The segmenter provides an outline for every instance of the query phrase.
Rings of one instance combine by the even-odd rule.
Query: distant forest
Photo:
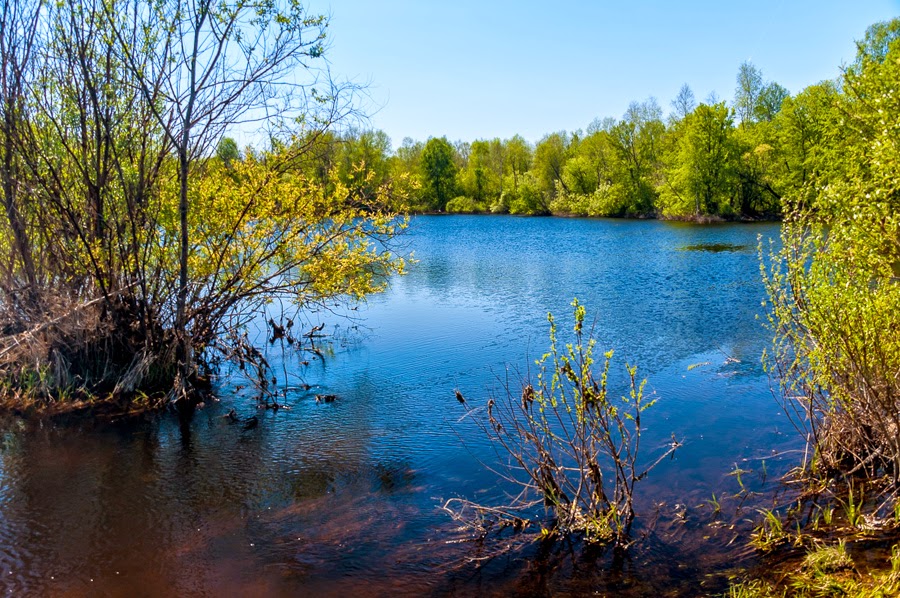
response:
[[[760,69],[746,61],[737,71],[735,96],[730,103],[712,96],[698,102],[688,84],[681,87],[667,118],[656,98],[631,103],[623,117],[595,119],[585,130],[552,132],[533,145],[520,136],[452,142],[445,137],[433,137],[423,142],[407,138],[393,151],[387,134],[374,129],[324,133],[313,140],[305,169],[328,185],[336,179],[361,198],[375,195],[376,190],[390,183],[399,210],[408,212],[495,213],[659,218],[693,220],[720,219],[780,219],[783,197],[799,193],[810,180],[822,178],[841,143],[841,102],[843,93],[839,79],[812,85],[793,96],[777,82],[766,81]],[[233,139],[225,138],[218,151],[227,161],[241,156]]]

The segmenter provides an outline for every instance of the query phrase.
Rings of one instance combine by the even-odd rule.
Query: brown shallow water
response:
[[[0,586],[10,595],[98,596],[245,595],[385,596],[406,595],[556,595],[689,596],[722,593],[731,574],[757,561],[746,545],[758,507],[771,504],[777,476],[795,463],[797,439],[773,398],[758,361],[768,335],[755,317],[763,294],[754,251],[683,251],[686,246],[753,247],[758,234],[777,236],[775,225],[692,226],[650,222],[459,217],[420,217],[405,240],[420,262],[385,294],[342,316],[312,316],[307,325],[324,321],[332,339],[325,361],[269,350],[280,375],[295,387],[283,398],[291,410],[257,411],[251,393],[235,378],[220,385],[220,402],[210,404],[186,424],[170,413],[117,423],[4,421],[0,428]],[[546,348],[546,311],[557,313],[562,327],[574,295],[597,317],[602,347],[615,347],[619,358],[638,364],[661,401],[646,416],[648,455],[663,448],[672,433],[685,442],[673,460],[664,462],[639,488],[637,544],[624,556],[574,543],[530,544],[503,552],[514,537],[474,543],[438,508],[444,499],[459,496],[486,502],[501,501],[509,489],[481,465],[493,455],[452,396],[457,387],[476,405],[503,386],[508,366],[524,371]],[[223,417],[233,407],[241,418],[259,417],[259,426],[247,430]],[[738,497],[737,466],[746,471],[739,482],[756,495]],[[316,394],[336,393],[335,403],[316,404]],[[718,513],[709,505],[714,493],[723,508]]]

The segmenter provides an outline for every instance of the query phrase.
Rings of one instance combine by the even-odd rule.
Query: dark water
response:
[[[294,388],[284,398],[291,410],[257,411],[249,390],[223,387],[221,402],[205,407],[187,427],[165,414],[137,422],[88,426],[6,423],[0,451],[0,585],[13,595],[531,595],[535,594],[692,595],[721,592],[735,567],[754,564],[746,546],[757,506],[770,504],[775,478],[798,460],[795,435],[773,398],[759,358],[769,336],[757,318],[763,297],[756,252],[757,236],[777,237],[778,225],[689,225],[658,222],[497,217],[415,217],[401,242],[419,261],[384,294],[345,315],[313,315],[307,324],[325,323],[332,340],[325,360],[290,354],[284,361],[270,348],[281,378]],[[547,348],[547,311],[556,313],[561,330],[570,326],[573,296],[586,306],[602,348],[615,348],[613,383],[621,383],[623,362],[637,364],[660,401],[646,416],[648,453],[658,452],[673,433],[685,443],[673,460],[664,462],[639,488],[639,542],[624,560],[576,546],[528,546],[487,561],[470,560],[497,547],[470,543],[438,507],[444,499],[458,496],[490,502],[508,490],[479,461],[492,462],[492,454],[453,396],[457,387],[476,405],[520,377]],[[248,430],[221,417],[233,406],[242,418],[258,415],[260,425]],[[315,394],[337,394],[335,402],[316,403]],[[717,514],[709,505],[714,494],[723,507]]]

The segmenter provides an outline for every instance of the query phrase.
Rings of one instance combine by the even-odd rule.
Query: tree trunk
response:
[[[177,357],[179,364],[179,370],[184,378],[188,375],[190,367],[190,345],[187,335],[186,306],[188,279],[188,170],[189,164],[187,152],[187,146],[185,142],[179,150],[179,181],[180,185],[179,202],[180,238],[179,277],[176,312],[176,332],[178,347]]]

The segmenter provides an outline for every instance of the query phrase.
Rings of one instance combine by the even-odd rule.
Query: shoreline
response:
[[[525,214],[497,213],[486,211],[462,211],[456,212],[434,211],[410,211],[404,213],[405,216],[512,216],[526,218],[559,218],[563,219],[576,218],[620,220],[655,220],[663,222],[676,222],[698,224],[718,224],[737,223],[741,224],[764,223],[779,223],[783,221],[782,216],[762,217],[755,218],[746,216],[731,218],[727,218],[716,215],[703,215],[680,217],[666,217],[654,214],[647,214],[620,216],[608,215],[589,215],[561,212],[538,214]]]

